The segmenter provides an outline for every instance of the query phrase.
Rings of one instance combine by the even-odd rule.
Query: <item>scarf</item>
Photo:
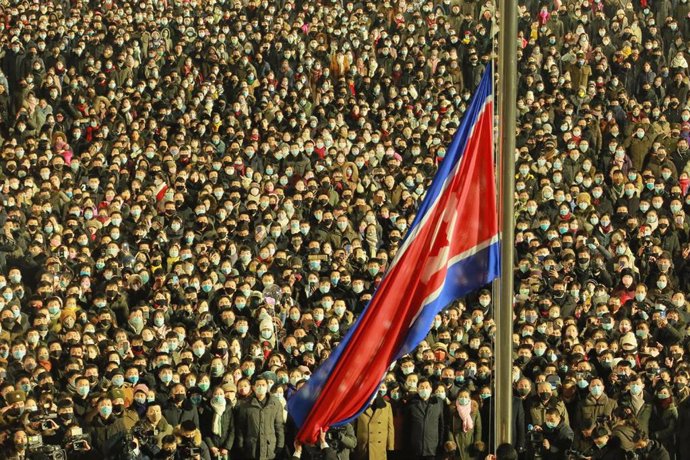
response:
[[[631,401],[634,412],[637,415],[639,412],[644,403],[643,391],[642,393],[641,391],[639,395],[635,395],[631,393]]]
[[[217,436],[221,436],[222,430],[222,416],[226,408],[226,402],[219,403],[211,402],[211,406],[214,412],[212,419],[212,433]]]
[[[458,414],[461,419],[463,423],[462,429],[465,434],[470,431],[474,429],[474,425],[471,414],[471,403],[464,406],[460,404],[458,399],[456,402],[456,406]]]

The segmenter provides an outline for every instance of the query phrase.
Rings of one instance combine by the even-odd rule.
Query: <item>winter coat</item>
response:
[[[575,433],[575,447],[577,450],[584,451],[592,446],[592,442],[590,438],[585,439],[581,431],[592,428],[595,424],[598,417],[605,416],[610,417],[617,406],[617,402],[609,398],[606,394],[602,394],[599,399],[595,399],[591,394],[589,394],[580,401],[577,407],[572,427]]]
[[[194,433],[191,439],[191,446],[199,449],[200,454],[199,456],[201,460],[211,460],[210,450],[206,444],[202,439],[201,433],[197,428]],[[176,458],[190,458],[185,454],[184,447],[181,447],[183,438],[182,433],[179,428],[174,430],[174,434],[177,439],[177,449],[176,453],[178,457]]]
[[[463,431],[463,423],[455,407],[451,407],[451,419],[448,427],[449,431],[447,438],[452,440],[456,444],[457,449],[452,458],[462,460],[467,460],[477,458],[479,453],[474,447],[475,443],[482,442],[482,424],[477,403],[471,400],[471,409],[470,413],[473,423],[473,429],[466,432]]]
[[[565,458],[565,452],[571,448],[574,437],[573,430],[563,420],[556,428],[550,429],[544,426],[544,439],[548,440],[549,444],[549,449],[543,449],[543,458],[546,460],[555,460]]]
[[[633,163],[633,167],[640,172],[642,168],[648,153],[653,143],[656,136],[650,129],[649,132],[646,132],[644,137],[640,139],[635,136],[630,137],[624,142],[624,146]]]
[[[590,452],[592,460],[625,460],[625,451],[621,448],[613,443],[609,442],[604,447],[600,449],[595,446]]]
[[[395,435],[393,414],[391,404],[382,398],[377,398],[372,405],[363,412],[356,421],[356,428],[357,446],[355,452],[355,456],[357,460],[387,460],[387,451],[394,450]]]
[[[579,431],[590,428],[594,425],[598,417],[602,416],[606,416],[610,417],[613,411],[617,406],[617,402],[609,397],[605,394],[603,394],[596,400],[590,393],[578,404],[574,426],[575,431]]]
[[[411,456],[435,456],[441,453],[444,440],[444,421],[443,417],[444,407],[444,402],[433,396],[424,402],[417,394],[410,399],[405,408],[404,423],[404,434],[406,432],[407,454]]]
[[[273,460],[284,447],[284,435],[283,408],[276,398],[268,394],[264,400],[260,401],[254,396],[242,402],[238,408],[235,420],[235,439],[238,451],[242,453],[243,458],[250,460]]]
[[[147,428],[151,428],[153,431],[153,436],[155,440],[157,448],[160,449],[162,448],[162,441],[165,436],[173,434],[174,429],[166,420],[165,418],[162,417],[154,428],[149,421],[145,418],[141,423],[145,424]]]
[[[627,424],[621,424],[614,426],[611,430],[611,438],[617,438],[619,442],[622,449],[626,451],[631,451],[635,449],[634,437],[636,433],[636,429],[634,427]]]
[[[668,451],[658,441],[650,440],[648,444],[645,448],[636,450],[637,455],[639,460],[670,460],[670,456]],[[686,451],[683,457],[683,452],[681,452],[678,458],[681,459],[690,458],[690,457]]]
[[[122,452],[124,435],[127,431],[124,420],[119,417],[110,417],[106,420],[100,416],[96,416],[92,421],[91,426],[91,446],[94,452],[98,454],[98,458],[107,459],[114,459],[118,458]]]
[[[234,414],[231,405],[228,403],[220,419],[221,427],[221,434],[217,435],[213,433],[213,426],[214,410],[210,405],[205,408],[200,418],[200,428],[204,441],[210,449],[214,447],[231,451],[234,440]]]
[[[194,422],[195,426],[199,427],[199,414],[196,406],[193,405],[189,399],[187,399],[179,406],[178,406],[171,402],[163,411],[163,415],[168,423],[172,426],[175,427],[179,426],[182,422],[189,420]]]
[[[666,448],[669,453],[676,452],[676,442],[677,424],[679,416],[677,407],[673,403],[664,409],[655,404],[650,424],[650,430],[649,437],[660,442]],[[687,436],[687,433],[682,434]]]
[[[645,401],[638,411],[635,415],[640,427],[644,432],[648,434],[649,432],[650,421],[652,414],[653,409],[653,405],[649,402]]]
[[[677,433],[690,433],[690,398],[686,398],[677,408],[678,413],[677,428]],[[686,435],[678,436],[678,460],[690,460],[690,436]]]
[[[557,409],[563,421],[566,425],[570,425],[569,416],[564,403],[557,397],[551,397],[544,405],[537,395],[530,401],[529,412],[529,423],[535,425],[544,426],[546,411],[552,408]]]

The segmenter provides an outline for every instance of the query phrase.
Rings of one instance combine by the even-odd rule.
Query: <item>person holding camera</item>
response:
[[[186,420],[180,424],[173,434],[177,437],[176,446],[176,459],[183,460],[211,460],[211,455],[208,447],[202,438],[201,433],[192,420]]]
[[[337,452],[329,444],[327,440],[327,431],[320,429],[318,442],[313,445],[303,445],[299,440],[295,439],[294,444],[294,450],[290,460],[310,459],[314,460],[318,459],[323,460],[337,460]]]
[[[666,449],[659,441],[649,439],[646,433],[639,431],[634,438],[635,448],[634,452],[636,455],[638,460],[670,460],[669,452]]]
[[[612,441],[609,430],[602,426],[597,426],[592,432],[591,437],[594,445],[586,452],[586,456],[591,458],[591,460],[624,460],[626,457],[626,453],[620,446],[618,442]]]
[[[74,424],[67,427],[64,433],[65,451],[69,459],[82,460],[80,459],[86,460],[94,457],[94,453],[93,451],[87,435],[84,434],[82,428],[75,424]]]
[[[176,460],[177,450],[177,439],[175,435],[170,434],[165,436],[162,438],[161,449],[158,453],[153,456],[152,459],[157,460]]]
[[[173,428],[162,415],[162,408],[160,403],[154,401],[149,404],[144,418],[142,418],[134,428],[134,431],[138,433],[149,433],[147,439],[143,442],[144,446],[143,450],[147,452],[151,455],[155,455],[162,447],[162,441],[166,436],[173,434]]]
[[[643,431],[640,426],[633,413],[633,409],[627,405],[621,405],[614,410],[610,424],[611,430],[610,436],[617,441],[623,450],[630,452],[635,449],[635,442],[634,440],[638,433]]]
[[[544,421],[544,425],[535,428],[542,431],[543,435],[542,448],[542,458],[546,460],[562,460],[566,458],[566,452],[571,448],[574,438],[574,432],[566,422],[558,408],[553,407],[546,410]]]
[[[348,423],[338,427],[332,427],[327,431],[326,441],[336,453],[338,460],[349,460],[351,452],[357,447],[357,438],[352,423]]]

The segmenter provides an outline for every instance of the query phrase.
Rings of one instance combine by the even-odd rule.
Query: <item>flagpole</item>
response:
[[[501,270],[499,302],[496,309],[496,332],[495,341],[496,349],[495,408],[495,424],[496,444],[512,442],[513,425],[512,420],[512,351],[513,319],[513,276],[514,256],[513,252],[514,234],[514,188],[517,68],[517,0],[499,0],[500,28],[498,65],[500,92],[499,116],[501,173],[501,199],[500,203],[502,236],[501,241]]]

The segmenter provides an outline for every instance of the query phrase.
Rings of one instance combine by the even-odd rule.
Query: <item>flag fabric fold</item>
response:
[[[288,401],[288,410],[299,429],[297,437],[301,442],[315,443],[320,429],[344,424],[358,416],[369,404],[390,364],[415,348],[428,334],[436,314],[454,300],[466,295],[490,282],[499,275],[500,255],[494,165],[492,75],[488,67],[410,228],[387,272],[368,305],[330,356]]]

